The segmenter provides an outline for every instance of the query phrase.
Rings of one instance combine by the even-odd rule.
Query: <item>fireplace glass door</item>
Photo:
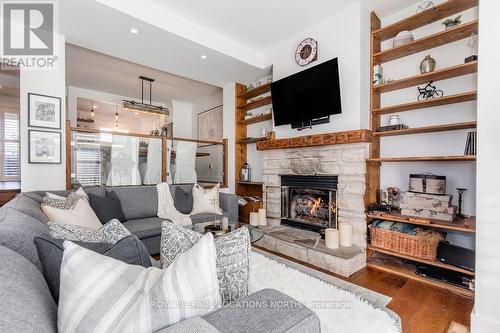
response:
[[[288,192],[288,206],[289,210],[287,218],[292,221],[317,227],[324,228],[336,227],[337,208],[336,203],[336,190],[318,189],[312,189],[297,187],[289,187]]]

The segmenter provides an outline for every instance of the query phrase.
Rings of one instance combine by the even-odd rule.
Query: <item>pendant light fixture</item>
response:
[[[94,117],[94,104],[92,99],[91,102],[91,117]]]
[[[154,105],[152,102],[152,85],[155,80],[151,78],[143,76],[138,77],[141,81],[141,103],[133,100],[123,100],[121,106],[122,110],[129,111],[137,113],[145,113],[159,115],[169,115],[169,111],[167,107],[160,105]],[[145,82],[149,87],[149,102],[144,100],[144,86]]]

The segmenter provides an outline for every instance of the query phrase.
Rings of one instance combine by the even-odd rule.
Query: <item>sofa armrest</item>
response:
[[[227,193],[222,193],[222,191],[219,195],[220,206],[223,211],[228,218],[229,218],[229,222],[238,222],[238,198],[236,195]]]
[[[308,332],[309,333],[317,333],[321,332],[319,319],[313,311],[292,298],[276,290],[270,289],[265,289],[234,302],[229,305],[209,314],[202,316],[203,319],[220,332],[225,333],[236,332],[240,333],[249,332],[298,333]]]

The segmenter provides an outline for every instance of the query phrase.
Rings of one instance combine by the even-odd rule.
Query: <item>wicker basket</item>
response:
[[[430,230],[416,236],[394,231],[379,228],[369,225],[372,246],[406,255],[429,260],[436,260],[438,244],[444,239],[444,235],[438,232]]]

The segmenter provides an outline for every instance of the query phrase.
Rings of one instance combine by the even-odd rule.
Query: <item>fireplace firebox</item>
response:
[[[338,176],[313,176],[281,175],[281,199],[282,223],[299,228],[319,232],[326,228],[336,227],[337,223],[337,192]]]

